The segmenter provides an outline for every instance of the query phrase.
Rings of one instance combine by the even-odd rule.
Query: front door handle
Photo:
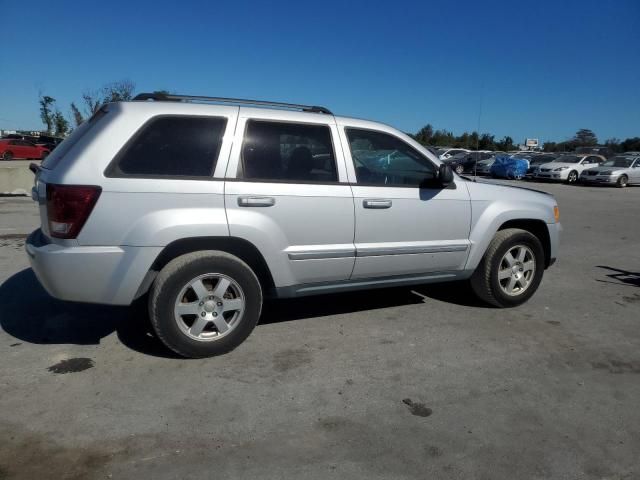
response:
[[[392,204],[392,200],[382,199],[364,199],[363,202],[363,207],[370,209],[386,209],[391,208]]]
[[[270,207],[275,205],[275,198],[271,197],[245,196],[239,196],[238,199],[238,205],[241,207]]]

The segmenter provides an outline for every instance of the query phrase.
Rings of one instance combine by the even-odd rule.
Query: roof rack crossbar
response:
[[[149,100],[160,101],[192,101],[201,102],[226,103],[244,105],[251,105],[267,107],[273,107],[304,111],[309,112],[322,113],[332,115],[332,112],[326,108],[321,106],[314,106],[277,102],[233,98],[183,95],[168,94],[157,92],[159,93],[141,93],[132,99],[135,101],[145,101]]]

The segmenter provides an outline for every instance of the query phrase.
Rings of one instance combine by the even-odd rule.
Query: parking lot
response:
[[[268,302],[260,324],[245,343],[228,355],[200,360],[182,360],[169,353],[151,334],[139,307],[128,309],[63,303],[50,298],[37,283],[24,252],[24,236],[39,224],[35,204],[25,197],[0,197],[0,478],[166,478],[457,478],[502,479],[547,478],[639,479],[640,473],[640,187],[621,189],[530,183],[531,187],[553,193],[558,200],[564,229],[559,260],[547,273],[537,294],[521,308],[500,310],[479,305],[465,284],[453,283]]]

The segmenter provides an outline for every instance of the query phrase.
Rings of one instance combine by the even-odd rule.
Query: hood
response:
[[[483,179],[477,178],[475,182],[471,182],[480,184],[489,185],[506,189],[506,191],[520,190],[524,190],[541,194],[552,197],[554,196],[550,193],[533,188],[517,185],[507,185],[498,181],[490,179]]]
[[[551,162],[544,164],[540,165],[540,168],[549,168],[553,169],[561,167],[566,167],[570,168],[575,167],[580,165],[576,163],[555,162]]]

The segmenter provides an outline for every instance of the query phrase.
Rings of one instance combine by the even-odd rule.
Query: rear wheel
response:
[[[573,184],[577,183],[578,179],[578,172],[574,170],[570,172],[567,178],[567,183],[572,184]]]
[[[511,307],[519,305],[527,301],[536,291],[542,279],[544,268],[544,251],[538,238],[529,232],[521,229],[506,229],[498,232],[490,244],[482,260],[471,278],[471,286],[478,297],[488,303],[498,307]]]
[[[155,281],[150,294],[149,309],[151,322],[158,337],[172,350],[184,357],[193,358],[207,357],[229,352],[245,340],[258,322],[262,305],[262,294],[259,281],[249,266],[237,257],[221,251],[201,251],[184,255],[169,262],[162,270]]]
[[[2,159],[6,161],[9,161],[13,159],[13,155],[12,152],[8,151],[5,151],[2,156]]]
[[[616,185],[617,183],[617,187],[622,188],[626,187],[628,184],[628,177],[625,175],[621,175],[618,179]]]

